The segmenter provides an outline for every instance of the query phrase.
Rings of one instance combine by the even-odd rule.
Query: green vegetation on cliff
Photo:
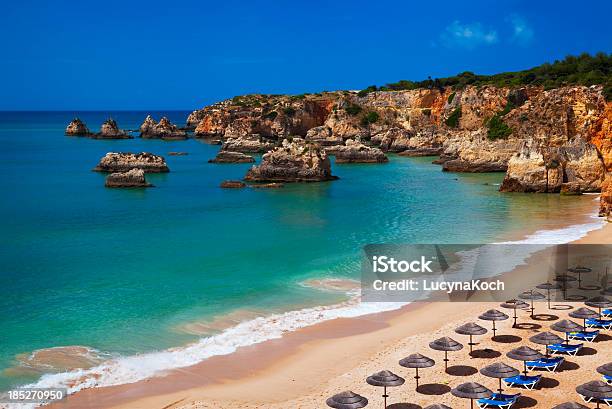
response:
[[[487,123],[487,136],[489,140],[505,139],[512,133],[512,129],[507,125],[503,121],[500,114],[495,114]]]
[[[461,116],[462,112],[461,111],[461,107],[459,106],[449,115],[445,122],[446,125],[452,128],[457,128],[459,124],[459,120]]]
[[[552,63],[546,63],[527,70],[501,73],[492,75],[478,75],[468,71],[454,76],[443,78],[428,79],[421,81],[402,80],[395,83],[390,83],[380,87],[371,86],[359,92],[361,96],[374,91],[385,91],[408,90],[420,88],[441,88],[450,86],[457,90],[469,85],[477,86],[492,85],[500,87],[517,87],[527,85],[538,85],[548,89],[556,88],[569,85],[593,85],[600,84],[604,86],[604,95],[607,101],[612,101],[612,54],[601,52],[594,55],[584,53],[578,56],[568,56],[562,60],[557,60]]]

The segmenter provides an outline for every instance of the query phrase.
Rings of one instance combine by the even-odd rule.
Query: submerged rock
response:
[[[215,158],[209,160],[208,163],[251,163],[255,162],[253,157],[240,152],[236,152],[230,151],[220,150]]]
[[[282,183],[256,183],[258,184],[254,184],[250,185],[250,187],[255,188],[270,188],[274,189],[276,188],[280,188],[284,187],[284,184]]]
[[[167,155],[172,156],[184,156],[188,155],[188,152],[184,152],[180,151],[177,152],[173,151],[172,151],[167,153],[169,154]]]
[[[66,135],[75,136],[87,136],[91,135],[91,133],[84,122],[82,122],[79,118],[75,118],[70,122],[66,128],[65,133]]]
[[[145,172],[141,169],[131,169],[126,172],[118,172],[109,174],[106,178],[105,182],[105,186],[114,188],[137,187],[149,187],[154,186],[147,182],[145,176]]]
[[[336,163],[381,163],[388,162],[387,156],[383,153],[381,149],[367,146],[358,141],[350,139],[346,141],[344,146],[333,146],[335,147],[325,149],[327,153],[335,155],[336,159]]]
[[[187,133],[183,130],[178,129],[176,125],[172,124],[166,117],[162,117],[158,124],[149,114],[140,127],[140,134],[141,138],[152,139],[187,139]]]
[[[220,185],[221,188],[243,188],[247,186],[244,182],[237,180],[225,180],[227,181],[223,181]]]
[[[93,170],[103,172],[125,172],[134,169],[140,169],[147,173],[157,173],[170,172],[164,157],[145,152],[139,153],[122,153],[110,152],[104,156]]]
[[[245,180],[259,182],[312,182],[333,180],[338,178],[331,174],[331,166],[329,158],[325,152],[319,145],[308,143],[301,139],[296,138],[291,141],[284,140],[281,147],[275,149],[263,155],[261,164],[258,166],[254,166],[246,173]]]
[[[128,139],[133,138],[127,131],[119,129],[119,128],[115,120],[111,119],[107,119],[102,125],[99,133],[95,134],[93,138],[102,139]]]

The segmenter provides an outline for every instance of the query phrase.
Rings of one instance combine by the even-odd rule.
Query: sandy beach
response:
[[[454,328],[471,321],[490,329],[490,322],[478,320],[478,315],[490,308],[500,308],[497,302],[423,302],[411,304],[399,310],[351,318],[340,318],[288,333],[281,338],[242,348],[229,355],[212,357],[196,365],[132,384],[81,391],[51,408],[128,408],[132,409],[171,408],[318,408],[325,407],[325,398],[345,390],[351,390],[369,398],[371,407],[382,407],[381,390],[364,382],[366,377],[385,368],[407,379],[403,386],[389,390],[391,408],[415,408],[434,403],[443,403],[452,407],[465,407],[469,403],[451,395],[449,389],[467,381],[478,382],[492,389],[496,388],[496,380],[482,376],[477,370],[491,363],[500,361],[520,369],[522,364],[506,357],[505,352],[522,345],[538,346],[529,342],[528,337],[545,330],[557,319],[564,319],[571,310],[582,305],[576,302],[553,303],[553,308],[548,310],[545,303],[536,303],[536,317],[532,320],[527,312],[519,312],[519,328],[512,328],[511,320],[498,322],[501,336],[493,341],[491,332],[475,339],[479,344],[473,348],[482,351],[469,357],[467,347],[450,355],[449,372],[444,372],[443,353],[429,348],[428,343],[442,336],[449,336],[462,343],[467,344],[467,337],[455,333]],[[549,407],[568,400],[579,401],[580,397],[573,391],[576,385],[601,378],[594,368],[608,361],[612,353],[611,336],[602,333],[595,343],[587,345],[578,357],[567,357],[565,366],[556,373],[543,373],[544,378],[539,388],[533,391],[511,390],[525,395],[516,407]],[[400,359],[416,351],[437,360],[435,366],[421,371],[420,389],[416,392],[413,371],[398,365]],[[535,254],[529,261],[530,268],[518,267],[511,273],[517,294],[538,284],[538,277],[530,276],[529,270],[543,262],[542,255]],[[603,228],[592,231],[576,243],[582,244],[612,244],[612,225],[607,224]],[[482,352],[486,348],[497,352]]]

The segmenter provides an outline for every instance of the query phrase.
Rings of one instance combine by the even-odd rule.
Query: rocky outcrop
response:
[[[188,152],[178,151],[172,151],[167,153],[169,154],[167,155],[172,156],[187,156],[188,154]]]
[[[329,154],[335,155],[336,163],[340,164],[345,163],[381,163],[388,162],[387,156],[383,153],[381,149],[367,146],[360,142],[350,139],[345,141],[345,145],[325,148],[325,151]]]
[[[275,143],[264,139],[258,135],[248,135],[244,137],[228,138],[223,144],[221,150],[227,151],[249,153],[263,153],[275,147]]]
[[[237,180],[225,180],[227,181],[223,181],[220,185],[221,188],[227,188],[232,189],[243,188],[247,186],[244,182]]]
[[[261,183],[251,184],[250,186],[251,188],[262,189],[276,189],[284,187],[284,185],[285,184],[276,182],[277,183]]]
[[[94,135],[94,138],[99,139],[129,139],[133,137],[126,131],[119,128],[115,120],[111,119],[108,119],[101,125],[100,132]]]
[[[307,182],[326,181],[336,179],[332,174],[330,161],[325,152],[319,145],[309,143],[301,139],[295,138],[292,140],[284,140],[281,146],[263,155],[260,166],[254,166],[246,173],[245,180],[257,182]]]
[[[129,170],[125,172],[118,172],[109,174],[106,178],[105,183],[105,187],[118,188],[150,187],[154,185],[147,182],[145,178],[145,173],[142,169],[138,169],[134,168]]]
[[[162,117],[158,124],[149,114],[140,127],[140,137],[148,139],[154,139],[176,140],[187,139],[187,134],[184,130],[179,130],[176,125],[172,124],[166,117]]]
[[[78,118],[74,118],[68,125],[65,130],[65,134],[71,136],[90,136],[91,134],[85,123]]]
[[[93,170],[103,172],[126,172],[132,169],[140,169],[147,173],[157,173],[170,172],[164,157],[145,152],[139,153],[122,153],[110,152],[104,156]]]
[[[208,163],[251,163],[255,162],[253,157],[240,152],[236,152],[230,151],[220,150],[215,158],[209,160]]]

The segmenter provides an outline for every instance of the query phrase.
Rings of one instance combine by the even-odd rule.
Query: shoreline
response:
[[[200,407],[232,407],[225,392],[234,391],[233,384],[250,385],[249,394],[267,407],[278,400],[295,398],[281,381],[281,374],[290,378],[282,366],[289,366],[301,375],[300,379],[291,379],[291,386],[300,386],[301,393],[313,389],[306,380],[320,378],[323,371],[326,378],[331,379],[342,375],[350,366],[335,363],[334,370],[329,371],[329,354],[333,354],[335,341],[342,340],[342,346],[336,345],[336,350],[352,350],[351,356],[363,356],[362,360],[369,363],[370,359],[366,355],[373,350],[369,348],[362,349],[357,344],[361,342],[367,345],[375,333],[378,346],[375,350],[391,347],[411,332],[406,330],[406,321],[421,321],[417,317],[455,317],[455,307],[445,303],[426,302],[412,304],[390,311],[374,313],[351,318],[337,318],[310,325],[284,334],[279,338],[241,347],[229,354],[212,356],[194,365],[169,371],[167,375],[145,379],[137,382],[109,387],[86,389],[70,396],[65,402],[49,406],[65,408],[81,407],[95,398],[96,407],[130,408],[177,407],[191,401],[218,399],[213,405]],[[575,243],[610,243],[612,236],[612,227],[599,219],[601,228],[590,231]],[[579,224],[570,224],[560,229],[586,225],[593,222],[593,215],[574,216],[573,222],[580,220]],[[268,402],[272,388],[263,380],[271,377],[276,381],[282,392],[275,393],[276,399]],[[433,319],[419,326],[419,333],[428,332],[442,323]],[[249,368],[242,368],[235,364],[248,359]],[[307,359],[303,358],[305,349],[309,351]],[[322,369],[312,368],[316,361]],[[539,231],[525,236],[532,237],[538,235]],[[317,360],[321,355],[325,355],[325,360]],[[310,371],[303,371],[302,367],[310,367]],[[465,307],[473,309],[474,303]]]

